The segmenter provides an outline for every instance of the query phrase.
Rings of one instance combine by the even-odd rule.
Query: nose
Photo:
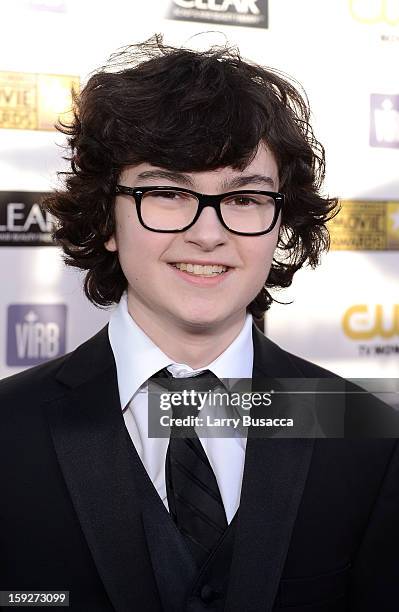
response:
[[[184,232],[184,237],[185,241],[199,244],[204,249],[211,250],[220,244],[224,244],[228,239],[228,231],[221,223],[214,208],[206,206],[202,211],[199,217],[193,226]]]

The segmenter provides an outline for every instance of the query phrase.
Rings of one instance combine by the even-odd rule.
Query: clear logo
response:
[[[180,20],[195,21],[252,27],[268,27],[268,4],[267,0],[169,0],[168,8],[165,16],[170,19]]]
[[[40,203],[45,194],[37,192],[5,192],[0,191],[0,246],[54,246],[54,242],[52,236],[53,224],[53,220],[50,214],[41,208]]]

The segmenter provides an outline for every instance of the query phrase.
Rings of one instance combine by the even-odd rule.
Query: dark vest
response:
[[[224,607],[231,565],[238,510],[217,545],[200,569],[196,565],[183,536],[180,533],[150,479],[133,445],[131,443],[132,457],[135,464],[134,477],[141,495],[142,518],[155,578],[163,608],[166,612],[199,612],[212,610],[223,611]]]

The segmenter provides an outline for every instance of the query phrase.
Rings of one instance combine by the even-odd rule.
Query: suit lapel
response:
[[[161,609],[143,530],[141,512],[141,489],[137,477],[137,470],[144,470],[127,433],[120,406],[115,367],[106,329],[82,347],[64,365],[57,378],[66,387],[62,396],[47,403],[47,415],[59,463],[83,531],[98,571],[112,604],[117,612],[129,612],[142,606],[155,611]]]
[[[268,611],[272,610],[285,561],[292,532],[298,509],[302,496],[313,450],[313,439],[300,439],[256,438],[249,430],[241,496],[226,608],[230,612],[254,612],[260,610]],[[254,356],[253,381],[253,390],[267,390],[265,382],[266,378],[302,377],[288,355],[253,326]]]

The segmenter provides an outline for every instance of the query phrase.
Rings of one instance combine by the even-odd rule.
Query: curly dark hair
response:
[[[251,162],[261,141],[265,142],[276,158],[280,177],[280,189],[285,195],[279,242],[265,286],[247,308],[256,319],[262,318],[274,299],[267,289],[289,287],[295,272],[306,263],[314,268],[319,262],[320,254],[329,247],[329,236],[325,223],[337,213],[337,199],[323,197],[319,193],[324,176],[325,160],[324,147],[316,140],[309,122],[310,114],[308,100],[300,85],[283,73],[244,61],[236,47],[216,46],[202,52],[165,45],[161,35],[155,35],[143,43],[129,46],[111,56],[109,63],[92,75],[80,94],[74,94],[74,120],[69,124],[61,123],[56,127],[68,137],[70,172],[63,172],[66,187],[49,195],[42,204],[56,219],[55,241],[63,247],[65,263],[87,271],[84,287],[87,298],[96,305],[105,307],[117,302],[128,285],[116,254],[105,249],[104,243],[114,234],[115,224],[114,214],[115,186],[124,166],[145,162],[171,170],[186,172],[211,170],[228,166],[242,170]]]

